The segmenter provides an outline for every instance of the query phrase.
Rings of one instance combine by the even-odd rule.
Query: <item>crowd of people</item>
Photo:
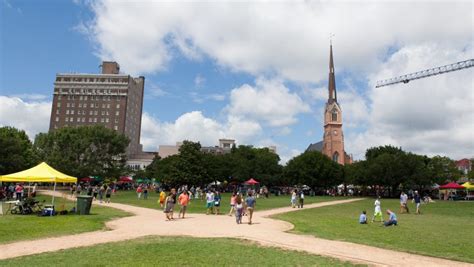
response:
[[[15,200],[20,201],[28,197],[36,197],[36,192],[37,186],[36,182],[27,189],[24,184],[20,183],[3,183],[0,187],[0,200],[4,199],[7,200]]]
[[[100,202],[98,203],[110,203],[112,194],[116,192],[116,189],[114,185],[109,185],[105,184],[99,185],[94,185],[86,184],[88,185],[78,184],[74,184],[70,186],[70,192],[72,196],[77,196],[85,194],[86,195],[93,197],[93,200],[96,200]]]

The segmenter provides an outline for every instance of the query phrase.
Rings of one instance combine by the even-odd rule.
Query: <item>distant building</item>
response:
[[[126,165],[135,171],[138,170],[144,170],[147,166],[151,164],[154,158],[158,153],[156,152],[143,152],[136,155],[132,158],[127,160]]]
[[[467,175],[472,169],[472,163],[470,159],[465,158],[460,160],[459,160],[455,162],[455,164],[458,170],[459,170],[465,175]]]
[[[130,143],[127,149],[127,154],[128,158],[133,158],[142,153],[142,147],[140,143],[140,136],[144,89],[145,78],[142,76],[136,78],[123,74],[119,73],[120,68],[118,62],[103,62],[101,66],[102,70],[102,74],[60,73],[56,75],[50,122],[50,130],[56,129],[69,126],[102,125],[125,135],[130,139]]]
[[[232,148],[235,144],[235,139],[219,139],[219,146],[205,146],[201,147],[201,152],[206,153],[212,154],[219,155],[230,153]],[[165,158],[170,156],[179,154],[179,149],[183,142],[177,142],[176,145],[160,145],[158,154],[161,158]],[[276,153],[276,147],[274,146],[267,147],[271,152]]]
[[[328,100],[325,107],[324,122],[324,132],[322,141],[309,145],[306,151],[319,151],[334,161],[342,165],[352,163],[352,157],[345,152],[344,147],[344,137],[342,127],[342,110],[337,100],[337,96],[334,65],[332,47],[331,43],[330,50],[329,75],[328,88]]]

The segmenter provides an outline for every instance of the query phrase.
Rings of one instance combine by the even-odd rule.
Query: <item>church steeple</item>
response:
[[[338,102],[337,101],[337,96],[336,87],[335,76],[334,65],[332,47],[332,42],[330,45],[330,55],[329,70],[328,89],[329,95],[328,99],[328,103]]]

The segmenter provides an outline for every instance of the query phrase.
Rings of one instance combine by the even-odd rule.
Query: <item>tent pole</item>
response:
[[[56,180],[54,184],[53,195],[52,199],[53,211],[54,209],[54,203],[55,195],[54,195],[56,191]],[[51,215],[52,217],[52,212]]]

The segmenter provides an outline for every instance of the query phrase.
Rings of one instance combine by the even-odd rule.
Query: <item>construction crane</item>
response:
[[[441,74],[456,71],[467,68],[474,67],[474,59],[470,59],[463,61],[459,62],[434,68],[429,69],[413,73],[404,75],[397,77],[389,79],[383,80],[378,81],[375,87],[377,88],[381,87],[395,84],[400,83],[407,83],[413,80],[424,78]]]

